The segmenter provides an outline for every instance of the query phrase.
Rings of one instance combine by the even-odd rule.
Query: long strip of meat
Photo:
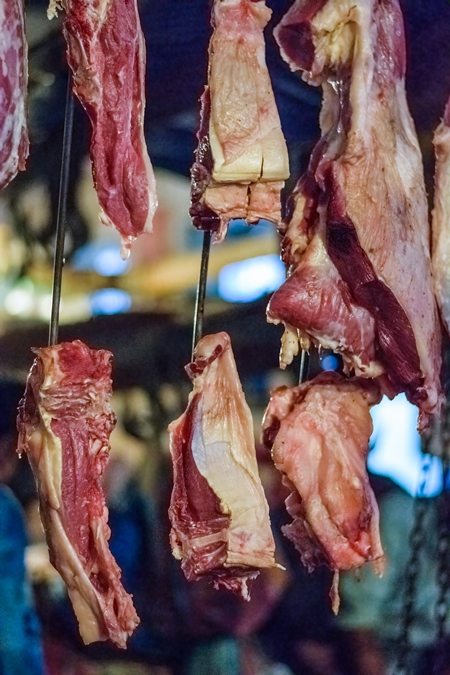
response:
[[[450,336],[450,97],[445,108],[443,119],[437,128],[434,135],[434,141],[436,159],[434,204],[432,224],[433,242],[433,252],[432,259],[435,293],[442,320]]]
[[[380,572],[383,564],[383,552],[380,540],[378,522],[378,507],[367,476],[366,459],[372,427],[370,407],[381,400],[380,390],[374,382],[360,378],[347,379],[335,373],[322,373],[313,380],[294,388],[281,387],[273,391],[263,422],[263,442],[271,449],[275,466],[284,474],[284,482],[293,491],[286,501],[287,510],[294,520],[281,530],[293,542],[300,553],[303,564],[311,570],[318,565],[326,564],[336,572],[360,566],[367,561],[375,561]],[[333,605],[337,609],[337,574],[332,591]]]
[[[280,192],[289,173],[287,150],[265,60],[264,28],[271,17],[271,10],[266,7],[265,0],[215,0],[212,21],[214,29],[209,48],[209,69],[208,84],[202,97],[201,121],[195,162],[192,171],[191,213],[195,227],[214,231],[217,242],[225,237],[229,220],[235,218],[244,218],[250,224],[264,218],[279,224],[281,217]]]
[[[19,170],[24,170],[29,150],[29,144],[26,117],[26,104],[28,73],[27,47],[24,22],[24,7],[23,0],[0,0],[0,33],[1,37],[0,50],[0,189],[4,188],[16,175]]]
[[[144,133],[145,89],[145,70],[146,60],[145,43],[140,22],[137,0],[59,0],[66,11],[64,30],[67,46],[67,58],[73,74],[74,91],[88,114],[92,125],[91,154],[94,182],[102,212],[100,218],[104,224],[114,226],[121,234],[124,258],[128,255],[132,243],[142,232],[152,232],[152,223],[157,204],[155,179],[146,146]],[[59,4],[58,0],[50,0],[49,17],[54,16]]]
[[[85,643],[109,639],[121,648],[125,648],[127,639],[139,623],[131,598],[124,589],[120,580],[121,572],[108,547],[110,532],[107,522],[108,514],[101,479],[109,454],[109,436],[116,422],[110,406],[111,388],[111,353],[105,350],[91,350],[79,340],[34,350],[37,356],[29,375],[25,395],[20,404],[18,420],[19,440],[18,453],[27,452],[35,476],[39,495],[41,519],[46,535],[51,561],[64,580],[78,621],[81,635]]]
[[[268,506],[259,477],[256,457],[252,417],[241,387],[228,335],[222,332],[201,338],[196,348],[193,362],[186,367],[194,385],[186,411],[169,426],[171,453],[174,471],[174,484],[169,512],[172,525],[171,543],[174,556],[182,561],[182,568],[188,580],[196,580],[206,575],[212,579],[216,588],[223,587],[241,594],[245,599],[249,599],[248,581],[256,577],[260,568],[274,567],[274,541],[270,526]]]
[[[429,225],[420,151],[405,95],[405,45],[403,19],[397,0],[296,0],[275,31],[282,55],[292,69],[302,71],[304,80],[323,89],[323,101],[320,120],[322,136],[313,152],[307,172],[300,180],[291,200],[289,221],[284,231],[283,254],[294,275],[274,294],[268,309],[269,320],[285,323],[325,347],[331,346],[342,354],[348,369],[370,378],[384,373],[383,385],[389,396],[403,390],[420,409],[419,426],[422,430],[440,408],[440,331],[432,284],[429,245]],[[313,273],[322,293],[312,294],[310,281]],[[289,298],[294,288],[295,303]],[[320,304],[325,293],[328,302]]]

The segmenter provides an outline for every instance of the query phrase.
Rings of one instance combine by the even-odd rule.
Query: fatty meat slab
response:
[[[74,91],[89,116],[92,125],[91,154],[94,183],[102,211],[100,217],[102,222],[117,229],[122,237],[122,257],[128,257],[132,242],[143,232],[151,232],[153,218],[157,205],[155,178],[148,154],[144,134],[146,50],[139,16],[137,0],[51,0],[48,12],[49,17],[55,16],[60,4],[66,11],[64,33],[67,44],[67,59],[73,75]]]
[[[439,379],[440,365],[440,331],[432,284],[429,245],[429,225],[420,151],[405,95],[405,44],[403,20],[397,0],[342,0],[338,2],[297,0],[277,27],[275,33],[283,58],[312,85],[323,87],[323,100],[320,120],[322,136],[314,150],[306,173],[300,179],[292,197],[282,246],[284,259],[291,267],[291,277],[272,298],[268,310],[269,321],[284,322],[290,332],[285,342],[290,342],[298,329],[304,345],[310,337],[316,344],[341,352],[348,370],[367,377],[383,376],[380,381],[389,396],[402,391],[420,408],[419,427],[423,431],[431,417],[439,413],[442,398]],[[310,267],[315,265],[310,247],[321,251],[315,273],[329,300],[319,307],[322,294],[312,295],[309,288]],[[295,352],[291,348],[284,362]]]
[[[380,388],[374,382],[360,378],[347,379],[336,373],[322,373],[313,380],[294,388],[282,387],[274,390],[263,420],[263,442],[271,451],[275,465],[284,477],[284,482],[292,491],[286,502],[287,510],[293,521],[282,528],[283,534],[292,541],[299,552],[303,563],[310,571],[319,565],[326,564],[336,572],[331,595],[335,612],[339,604],[337,589],[339,570],[348,570],[373,560],[379,573],[383,570],[384,556],[379,533],[379,511],[366,471],[366,459],[372,427],[370,408],[381,400]]]
[[[433,254],[432,259],[435,293],[443,324],[450,336],[450,98],[446,106],[443,119],[435,131],[433,140],[436,158],[434,204],[432,222],[433,244]]]
[[[120,570],[108,547],[110,532],[107,522],[108,516],[101,480],[109,455],[109,437],[116,421],[110,407],[111,389],[111,353],[105,350],[91,350],[79,340],[34,350],[37,356],[29,374],[25,395],[19,406],[18,425],[19,434],[18,453],[26,452],[33,470],[39,494],[40,512],[52,563],[64,580],[78,621],[81,637],[85,643],[108,639],[125,649],[127,640],[139,623],[131,598],[122,586]]]
[[[174,482],[169,513],[172,526],[170,537],[173,555],[182,561],[182,568],[187,579],[191,581],[207,576],[212,580],[215,588],[223,587],[250,599],[248,582],[257,576],[261,568],[275,567],[274,554],[275,546],[270,524],[268,506],[258,473],[252,417],[244,396],[236,368],[229,336],[224,332],[203,337],[197,344],[193,361],[186,369],[194,384],[186,411],[175,421],[169,425],[170,449],[173,464]]]
[[[24,22],[24,7],[23,0],[0,0],[0,33],[2,37],[0,48],[0,189],[4,188],[16,175],[19,170],[24,170],[29,151],[29,145],[26,116],[26,106],[28,71],[27,47]]]
[[[201,118],[195,162],[192,169],[191,212],[194,225],[200,229],[215,231],[215,242],[225,238],[229,219],[244,218],[250,225],[263,218],[279,224],[281,217],[280,192],[289,173],[287,150],[265,60],[264,29],[272,13],[263,0],[214,0],[212,22],[214,29],[209,48],[209,63],[208,82],[201,100]]]

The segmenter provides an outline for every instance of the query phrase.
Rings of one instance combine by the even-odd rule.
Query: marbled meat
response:
[[[73,76],[74,91],[88,114],[92,125],[91,154],[94,182],[102,212],[100,218],[104,224],[114,226],[121,234],[123,258],[128,255],[132,243],[142,232],[151,232],[153,219],[157,204],[155,178],[148,154],[144,133],[146,49],[136,0],[50,0],[49,17],[54,16],[61,1],[66,11],[64,30],[67,46],[67,57]]]
[[[19,170],[24,170],[29,150],[29,145],[26,116],[26,106],[28,71],[27,47],[24,22],[24,5],[23,0],[0,0],[0,33],[2,38],[0,46],[0,189],[4,188],[16,175]]]
[[[265,60],[264,28],[271,17],[271,10],[267,8],[264,0],[215,0],[212,21],[214,29],[209,48],[209,66],[208,83],[201,100],[201,119],[195,162],[192,169],[191,214],[195,227],[214,231],[216,242],[225,237],[229,220],[236,218],[245,219],[250,225],[263,218],[279,224],[281,217],[280,192],[289,173],[287,150]]]
[[[273,296],[268,308],[268,320],[284,323],[290,335],[284,341],[291,347],[281,355],[285,364],[295,353],[294,338],[300,336],[303,347],[310,341],[341,353],[347,369],[365,377],[379,377],[388,396],[403,391],[420,410],[419,426],[422,430],[440,409],[440,331],[431,278],[428,214],[420,150],[405,96],[405,44],[403,18],[397,0],[297,0],[274,31],[284,59],[312,85],[322,86],[323,101],[320,119],[322,137],[314,149],[306,172],[300,179],[290,201],[282,246],[284,260],[290,267],[291,277]]]
[[[100,481],[109,455],[109,437],[116,421],[110,407],[111,388],[111,353],[105,350],[91,350],[79,340],[34,350],[37,355],[28,378],[25,395],[20,404],[18,420],[19,440],[18,453],[26,452],[34,472],[39,494],[40,512],[52,563],[64,580],[78,621],[81,635],[85,643],[109,639],[122,649],[139,622],[131,598],[122,587],[120,570],[108,547],[110,532],[107,521],[109,515]]]
[[[216,588],[224,587],[249,599],[248,581],[257,576],[260,568],[275,567],[274,556],[275,545],[270,525],[268,506],[259,477],[255,449],[253,421],[240,384],[229,337],[225,332],[201,338],[196,348],[193,362],[186,367],[194,385],[186,411],[169,426],[170,446],[174,472],[174,483],[169,513],[172,526],[171,543],[174,556],[182,561],[182,568],[188,580],[196,580],[205,576],[211,578]]]

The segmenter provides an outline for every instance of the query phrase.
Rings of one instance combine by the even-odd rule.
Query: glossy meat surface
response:
[[[37,356],[29,375],[25,395],[20,404],[18,420],[19,440],[18,453],[27,452],[38,487],[41,519],[46,535],[51,561],[64,580],[78,621],[81,635],[85,643],[109,639],[123,649],[126,641],[139,623],[131,598],[124,589],[120,580],[121,572],[108,547],[109,536],[108,513],[101,484],[102,475],[109,456],[109,437],[116,421],[110,407],[111,387],[111,354],[105,350],[92,350],[79,341],[34,350]]]
[[[88,114],[92,125],[91,154],[94,182],[102,212],[100,218],[104,223],[115,227],[121,233],[123,249],[122,255],[126,256],[134,239],[144,232],[151,232],[153,218],[157,205],[155,180],[144,137],[145,81],[146,54],[144,38],[141,27],[137,0],[64,0],[66,15],[64,30],[67,43],[67,58],[73,74],[74,91]],[[56,14],[55,2],[51,1],[49,16]]]
[[[440,332],[432,285],[429,245],[429,225],[420,151],[405,95],[405,46],[403,20],[397,0],[344,0],[340,2],[297,0],[277,28],[276,35],[283,56],[293,70],[302,71],[304,80],[323,87],[323,101],[320,120],[322,137],[313,152],[307,172],[300,180],[291,200],[283,245],[284,256],[293,271],[308,252],[316,234],[320,236],[338,276],[336,283],[340,297],[345,286],[354,303],[371,315],[375,330],[371,357],[357,335],[341,350],[348,364],[361,362],[372,365],[360,374],[371,376],[376,372],[384,371],[390,393],[402,391],[420,408],[419,426],[423,429],[440,408]],[[269,318],[289,322],[276,293],[269,311]],[[309,334],[317,344],[326,343],[330,332],[327,327],[322,334]],[[294,327],[309,333],[309,318],[302,315]],[[328,319],[335,323],[342,300],[338,297]],[[317,296],[310,299],[312,314],[317,313]]]
[[[369,440],[372,430],[372,422],[369,409],[382,398],[376,383],[360,378],[347,379],[335,373],[322,373],[313,380],[294,388],[281,387],[273,391],[263,422],[263,442],[271,449],[274,463],[284,476],[285,484],[293,490],[285,503],[293,521],[283,528],[283,533],[293,542],[300,553],[304,565],[310,569],[324,563],[336,571],[357,567],[368,561],[382,562],[383,556],[378,527],[378,508],[367,476],[366,461]]]
[[[191,214],[198,228],[215,230],[218,241],[225,236],[228,221],[233,218],[242,218],[253,224],[263,217],[278,223],[281,218],[280,191],[289,172],[287,152],[265,59],[264,28],[272,15],[263,0],[215,0],[213,10],[214,31],[210,43],[208,84],[202,97],[201,123],[198,138],[199,142],[192,174]]]
[[[29,149],[29,145],[26,116],[26,106],[28,71],[27,45],[25,33],[23,0],[0,0],[0,30],[2,38],[0,45],[0,189],[4,188],[16,175],[19,170],[24,170]]]
[[[242,594],[244,598],[249,599],[248,581],[256,577],[260,568],[275,566],[274,557],[275,545],[270,526],[268,506],[258,473],[252,418],[241,387],[228,335],[224,332],[202,338],[196,348],[193,362],[186,367],[194,385],[186,411],[169,426],[170,448],[174,472],[174,483],[169,514],[172,526],[171,543],[174,556],[182,561],[183,572],[190,581],[206,575],[212,579],[215,587],[224,587]]]

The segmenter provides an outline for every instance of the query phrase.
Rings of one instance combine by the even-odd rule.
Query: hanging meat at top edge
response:
[[[214,31],[210,42],[208,84],[201,99],[201,118],[195,162],[192,169],[191,214],[195,227],[215,231],[215,241],[220,241],[226,234],[228,221],[234,218],[244,218],[250,225],[262,218],[278,223],[281,218],[280,192],[289,173],[287,150],[265,60],[264,29],[272,13],[263,0],[234,0],[226,2],[215,0],[212,18]]]
[[[118,229],[122,239],[122,256],[127,258],[132,243],[142,232],[151,232],[153,218],[157,205],[155,178],[146,147],[144,132],[145,86],[145,66],[146,62],[145,43],[140,22],[137,0],[95,0],[91,3],[84,0],[60,0],[66,11],[64,30],[67,46],[67,58],[73,74],[74,91],[88,114],[92,125],[91,154],[94,183],[102,211],[100,217],[102,222]],[[59,4],[56,0],[50,0],[49,17],[54,16]]]
[[[299,269],[315,235],[321,236],[329,261],[339,278],[337,303],[343,292],[350,294],[353,302],[371,315],[374,321],[373,358],[361,350],[361,341],[346,345],[343,354],[349,365],[362,375],[372,377],[383,371],[388,394],[403,391],[420,408],[419,428],[424,430],[431,416],[439,413],[442,399],[439,379],[440,367],[440,328],[433,295],[429,247],[429,225],[421,157],[416,135],[407,104],[405,90],[405,41],[402,15],[397,0],[345,0],[341,2],[297,0],[274,31],[282,53],[292,69],[303,71],[304,80],[323,88],[323,101],[320,119],[322,137],[312,156],[307,173],[300,181],[290,206],[291,219],[285,228],[284,255],[292,270]],[[303,315],[296,320],[284,316],[284,302],[277,303],[277,292],[269,307],[269,318],[287,323],[309,334],[309,319]],[[299,284],[296,289],[298,299],[309,296],[305,285]],[[335,320],[335,312],[320,318],[324,325]],[[321,345],[322,336],[316,332],[309,336]],[[313,312],[321,310],[309,298]],[[343,336],[333,335],[337,343]],[[361,361],[366,368],[357,370]]]
[[[2,10],[0,14],[0,33],[2,37],[0,48],[0,91],[1,95],[0,112],[0,189],[4,188],[16,175],[19,170],[24,171],[29,151],[29,143],[26,116],[26,105],[28,74],[28,53],[25,33],[23,0],[2,0]]]
[[[170,448],[174,471],[174,483],[169,513],[172,526],[171,543],[174,556],[182,560],[182,568],[188,580],[195,580],[208,575],[216,588],[223,587],[243,595],[244,599],[249,599],[248,581],[256,577],[260,568],[274,567],[274,541],[270,526],[268,506],[258,473],[252,417],[241,387],[228,335],[224,332],[202,338],[196,348],[193,362],[186,367],[194,385],[186,411],[169,426]]]
[[[444,112],[444,117],[435,131],[433,140],[436,160],[435,173],[434,207],[432,217],[433,252],[432,259],[435,293],[442,320],[447,331],[450,336],[450,97]]]
[[[367,476],[366,461],[369,439],[373,429],[369,408],[380,401],[381,393],[375,382],[358,378],[347,379],[336,373],[322,373],[313,380],[293,388],[281,387],[271,392],[271,398],[263,420],[263,442],[271,450],[275,465],[284,475],[284,482],[292,491],[285,504],[294,521],[283,528],[283,532],[294,544],[300,553],[303,564],[310,570],[321,564],[326,564],[335,572],[361,566],[364,562],[375,561],[378,572],[382,570],[384,558],[378,527],[378,508]],[[337,575],[332,590],[333,607],[338,610]]]
[[[110,407],[111,387],[111,353],[105,350],[91,350],[79,340],[34,350],[37,356],[29,375],[25,394],[19,406],[18,425],[19,436],[18,453],[27,453],[38,487],[41,520],[45,531],[51,562],[64,579],[79,625],[80,633],[85,643],[109,639],[121,648],[125,648],[127,639],[139,623],[131,597],[122,586],[120,570],[108,547],[109,536],[108,515],[101,480],[109,455],[109,436],[115,424],[115,419]]]

